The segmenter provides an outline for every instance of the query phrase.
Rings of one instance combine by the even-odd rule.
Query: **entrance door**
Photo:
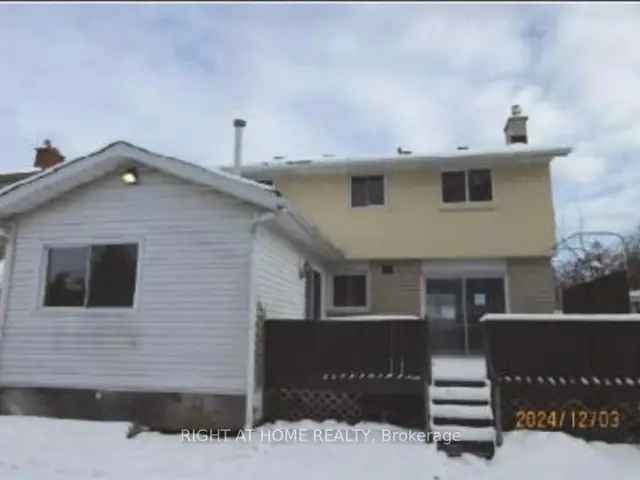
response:
[[[483,336],[479,320],[485,313],[505,313],[505,294],[503,278],[428,278],[426,282],[426,305],[427,317],[430,324],[431,350],[436,354],[459,355],[483,353]]]
[[[505,301],[504,280],[501,278],[471,278],[466,280],[466,313],[468,345],[469,353],[482,353],[483,349],[483,335],[479,320],[485,313],[505,313]]]
[[[320,273],[312,268],[305,273],[305,306],[306,318],[309,320],[320,320],[322,313],[322,277]]]
[[[464,324],[463,279],[428,279],[426,284],[427,290],[427,316],[429,323],[431,346],[431,351],[441,354],[464,354],[466,350],[465,329]]]

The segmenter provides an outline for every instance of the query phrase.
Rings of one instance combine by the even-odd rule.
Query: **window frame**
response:
[[[494,169],[489,167],[475,167],[473,168],[451,169],[443,169],[440,173],[440,204],[446,208],[453,208],[463,206],[476,206],[493,205],[495,202],[496,194],[494,176]],[[455,173],[464,172],[465,190],[465,200],[460,202],[444,202],[443,173]],[[470,189],[469,172],[478,170],[485,170],[489,171],[491,190],[491,200],[471,200]]]
[[[326,289],[329,296],[330,310],[339,313],[367,313],[370,309],[372,299],[371,296],[371,273],[369,267],[365,267],[361,268],[339,270],[332,272],[331,275],[327,275],[329,282],[328,288]],[[336,306],[334,302],[335,298],[334,293],[335,284],[334,280],[336,276],[365,276],[365,287],[366,303],[362,306]]]
[[[36,303],[34,311],[46,313],[61,313],[66,314],[71,313],[94,314],[129,314],[138,311],[139,300],[138,299],[142,268],[142,259],[144,248],[144,240],[139,238],[121,239],[104,238],[83,242],[54,242],[41,244],[41,255]],[[88,306],[91,265],[91,247],[109,245],[128,245],[131,244],[137,245],[136,274],[132,306],[106,306],[92,307]],[[87,257],[87,274],[85,279],[86,289],[85,305],[79,306],[49,306],[45,305],[49,262],[49,252],[53,249],[64,249],[66,248],[90,248]]]
[[[348,187],[347,191],[348,193],[347,203],[350,209],[355,209],[378,208],[383,208],[387,206],[389,198],[388,195],[388,182],[387,175],[383,173],[376,173],[366,174],[352,174],[348,175],[347,179]],[[364,177],[382,177],[383,199],[383,203],[381,204],[353,205],[353,198],[352,194],[353,180],[355,178],[361,178]]]

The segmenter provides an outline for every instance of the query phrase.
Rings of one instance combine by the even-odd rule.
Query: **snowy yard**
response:
[[[352,427],[332,422],[279,423],[254,431],[251,440],[228,439],[191,443],[182,440],[180,435],[164,435],[156,433],[142,433],[133,439],[126,440],[127,424],[48,419],[32,417],[0,417],[0,477],[4,480],[95,479],[172,479],[233,478],[238,480],[258,478],[309,479],[364,478],[368,479],[413,478],[446,480],[463,479],[545,480],[638,479],[640,474],[640,447],[624,445],[589,444],[558,433],[520,433],[506,434],[505,443],[491,462],[467,455],[451,460],[433,446],[409,442],[383,442],[383,437],[402,430],[369,424]],[[324,441],[283,441],[276,435],[308,433],[322,429]],[[366,430],[372,433],[367,439],[362,439]],[[271,435],[271,442],[260,440]]]

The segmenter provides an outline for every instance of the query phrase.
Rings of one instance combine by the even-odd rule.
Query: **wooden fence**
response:
[[[409,410],[413,412],[410,416],[424,420],[425,388],[430,373],[427,332],[427,322],[423,320],[341,320],[319,321],[267,320],[264,327],[265,355],[265,410],[267,419],[289,419],[310,418],[317,419],[334,418],[350,421],[372,419],[372,410],[385,410],[384,415],[398,415]]]
[[[566,313],[577,314],[597,314],[601,313],[620,314],[629,313],[631,304],[629,294],[629,285],[627,277],[627,270],[623,271],[618,271],[591,281],[579,284],[563,289],[562,294],[563,311]]]
[[[638,441],[640,437],[640,315],[561,315],[488,315],[482,321],[485,331],[488,371],[493,387],[493,400],[498,426],[507,431],[521,428],[541,430],[560,430],[583,438],[610,441]]]

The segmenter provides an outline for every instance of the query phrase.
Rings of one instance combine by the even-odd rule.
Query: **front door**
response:
[[[459,278],[427,278],[426,285],[426,308],[427,318],[430,323],[431,351],[436,354],[459,355],[483,353],[483,337],[479,320],[485,313],[505,313],[505,291],[503,278]]]
[[[440,354],[462,354],[466,353],[465,322],[463,295],[463,279],[427,279],[427,318],[430,323],[429,327],[431,343],[430,347],[432,352],[436,352]]]
[[[470,278],[465,280],[466,286],[466,316],[468,347],[468,353],[482,353],[484,348],[483,341],[483,335],[479,319],[487,313],[505,313],[505,301],[504,280],[501,278]]]

